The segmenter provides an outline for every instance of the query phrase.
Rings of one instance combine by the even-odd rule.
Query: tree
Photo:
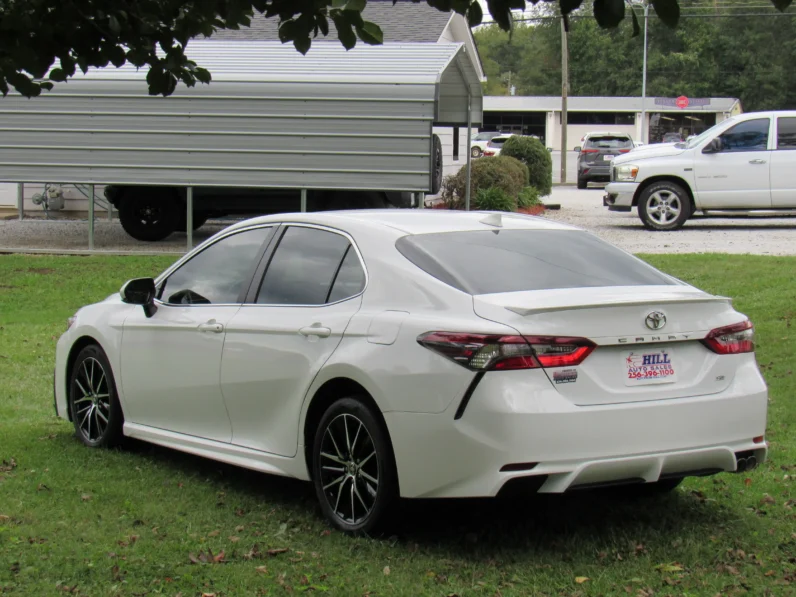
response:
[[[344,48],[351,49],[359,41],[369,44],[380,44],[384,40],[380,27],[361,18],[368,0],[0,0],[0,90],[5,96],[12,87],[29,98],[74,75],[77,68],[85,73],[90,67],[121,66],[126,63],[148,68],[147,80],[151,94],[171,95],[180,80],[187,86],[210,82],[212,74],[191,60],[186,53],[189,41],[198,36],[211,36],[216,29],[236,29],[247,26],[256,12],[279,20],[279,35],[283,43],[291,42],[300,53],[308,53],[314,38],[329,36],[331,24]],[[593,15],[601,28],[616,28],[626,16],[625,0],[594,0]],[[466,16],[472,27],[481,24],[483,17],[479,0],[426,0],[429,5],[443,11],[454,11]],[[509,32],[512,28],[512,10],[526,9],[526,0],[487,0],[490,14],[500,28]],[[657,14],[667,26],[676,27],[680,13],[678,0],[650,0]],[[565,18],[582,4],[582,0],[531,0],[532,4],[557,1],[560,12]],[[780,10],[785,10],[793,0],[770,0]],[[630,8],[635,34],[639,30],[636,9]]]

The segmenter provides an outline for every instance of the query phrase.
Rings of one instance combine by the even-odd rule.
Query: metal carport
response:
[[[425,193],[432,187],[432,125],[476,126],[482,122],[483,97],[480,83],[463,44],[392,44],[357,47],[347,52],[338,42],[316,42],[304,57],[291,46],[269,42],[225,42],[207,40],[191,42],[188,55],[213,74],[213,83],[190,88],[181,85],[170,98],[148,96],[145,71],[130,66],[92,70],[31,101],[13,93],[0,101],[0,182],[58,182],[64,184],[148,184],[187,187],[189,219],[191,215],[191,187],[222,186],[301,189],[305,197],[307,190],[377,190]],[[90,201],[90,238],[93,230],[93,205]]]

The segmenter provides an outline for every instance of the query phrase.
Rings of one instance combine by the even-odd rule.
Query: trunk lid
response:
[[[541,290],[479,295],[474,296],[474,309],[477,316],[511,326],[524,336],[582,337],[592,341],[597,347],[578,366],[545,368],[550,381],[561,394],[573,403],[580,406],[669,399],[710,394],[724,391],[732,381],[738,355],[717,355],[700,342],[712,329],[738,322],[741,318],[731,305],[730,299],[711,295],[686,285],[655,285]],[[666,321],[657,329],[650,329],[662,315]]]

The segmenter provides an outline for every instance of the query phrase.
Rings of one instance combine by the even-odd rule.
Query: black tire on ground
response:
[[[176,228],[179,221],[179,202],[170,194],[164,191],[139,189],[135,191],[129,192],[119,201],[119,217],[122,227],[129,235],[137,240],[153,242],[162,240],[169,236]]]
[[[435,133],[433,136],[432,161],[431,165],[432,171],[432,177],[431,194],[435,195],[439,193],[441,189],[443,180],[443,153],[441,140]]]
[[[481,148],[477,146],[473,146],[472,148],[471,146],[471,155],[473,158],[477,158],[481,157],[482,153],[482,152]]]
[[[88,447],[115,447],[123,441],[123,430],[124,419],[115,384],[115,379],[109,362],[104,352],[98,345],[93,344],[83,348],[77,357],[69,374],[68,401],[77,437]]]
[[[664,231],[675,230],[683,226],[692,213],[693,207],[689,194],[681,185],[670,181],[663,181],[653,183],[643,190],[638,200],[638,214],[646,229]]]
[[[321,419],[313,439],[312,468],[314,487],[324,516],[338,529],[351,534],[372,534],[384,526],[398,496],[398,484],[394,458],[387,432],[382,423],[360,397],[353,396],[340,399],[329,406]]]
[[[577,181],[577,188],[581,190],[586,189],[587,189],[588,181],[584,180],[585,179],[578,178]]]
[[[197,230],[206,223],[209,218],[209,215],[202,212],[197,212],[195,211],[193,215],[193,230]],[[181,210],[179,213],[178,223],[175,227],[176,231],[187,232],[187,220],[185,211]]]

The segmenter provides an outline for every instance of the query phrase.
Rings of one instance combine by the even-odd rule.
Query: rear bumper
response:
[[[634,183],[612,182],[606,186],[606,193],[603,199],[603,205],[608,207],[609,211],[613,211],[628,212],[632,210],[633,202],[639,183]]]
[[[584,165],[579,166],[578,176],[581,180],[607,182],[610,180],[610,166],[605,166],[601,165],[595,166]]]
[[[737,452],[752,451],[759,463],[766,459],[766,443],[754,443],[753,438],[765,435],[768,390],[756,366],[750,362],[739,368],[734,382],[722,393],[700,397],[584,407],[574,406],[554,389],[541,371],[488,373],[477,387],[461,420],[452,418],[458,404],[439,414],[385,412],[385,417],[393,441],[402,497],[470,497],[495,496],[507,482],[520,478],[537,479],[540,493],[558,493],[583,485],[638,479],[651,482],[661,478],[707,471],[735,471]],[[512,471],[500,471],[509,464]]]

